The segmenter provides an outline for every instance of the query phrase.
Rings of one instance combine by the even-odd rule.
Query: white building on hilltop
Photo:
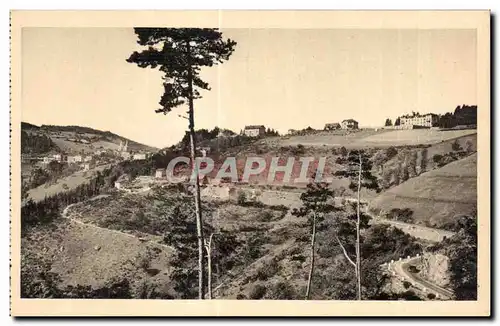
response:
[[[249,126],[245,126],[244,133],[246,136],[251,137],[257,137],[262,136],[264,135],[266,130],[264,125],[247,125]]]
[[[352,119],[346,119],[341,122],[341,128],[344,129],[358,129],[358,122],[356,120]]]
[[[400,125],[402,126],[411,127],[415,126],[426,127],[434,127],[438,123],[439,117],[437,114],[430,113],[422,115],[418,113],[414,113],[411,115],[405,115],[400,117]]]

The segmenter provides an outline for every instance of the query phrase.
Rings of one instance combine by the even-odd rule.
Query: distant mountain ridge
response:
[[[34,153],[39,154],[50,151],[62,151],[70,153],[81,152],[92,152],[98,150],[118,150],[121,143],[128,142],[128,150],[140,152],[144,151],[153,152],[159,151],[157,148],[140,143],[114,133],[110,131],[103,131],[88,127],[72,125],[67,126],[49,125],[43,125],[39,126],[26,122],[21,122],[22,153]],[[52,143],[50,146],[39,146],[33,147],[32,144],[38,144],[43,137],[49,137]]]

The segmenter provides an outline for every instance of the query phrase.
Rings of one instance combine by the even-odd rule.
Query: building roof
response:
[[[326,123],[325,126],[338,126],[341,124],[337,123]]]
[[[259,129],[264,128],[265,130],[265,126],[263,125],[247,125],[249,126],[245,126],[244,130],[245,128],[245,130],[252,129]]]
[[[432,116],[438,116],[438,115],[433,113],[429,113],[423,114],[417,113],[413,115],[408,114],[400,116],[400,118],[416,118],[423,117],[431,115]]]
[[[352,119],[346,119],[341,122],[345,122],[358,123],[356,120]]]

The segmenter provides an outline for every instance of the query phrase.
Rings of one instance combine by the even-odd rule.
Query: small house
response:
[[[164,178],[166,175],[166,170],[164,169],[157,169],[155,172],[155,178]]]
[[[341,122],[341,128],[344,129],[358,129],[358,122],[356,120],[352,119],[346,119]]]
[[[244,133],[246,136],[251,137],[257,137],[262,136],[264,135],[266,130],[264,125],[247,125],[249,126],[245,126]]]

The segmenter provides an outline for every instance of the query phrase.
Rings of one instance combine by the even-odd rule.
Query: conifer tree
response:
[[[167,114],[174,108],[188,103],[188,112],[190,143],[190,150],[192,170],[196,169],[195,159],[196,143],[194,125],[194,100],[201,97],[200,90],[210,90],[209,85],[200,78],[200,72],[202,67],[210,67],[228,60],[234,50],[236,42],[230,39],[225,40],[222,34],[218,29],[210,28],[133,28],[138,38],[138,44],[147,48],[141,52],[134,51],[126,62],[134,63],[143,68],[159,69],[163,74],[163,87],[164,91],[159,103],[161,107],[154,112]],[[198,261],[199,299],[203,299],[205,290],[204,279],[204,250],[203,227],[199,182],[198,178],[194,178],[194,191],[198,248]]]

